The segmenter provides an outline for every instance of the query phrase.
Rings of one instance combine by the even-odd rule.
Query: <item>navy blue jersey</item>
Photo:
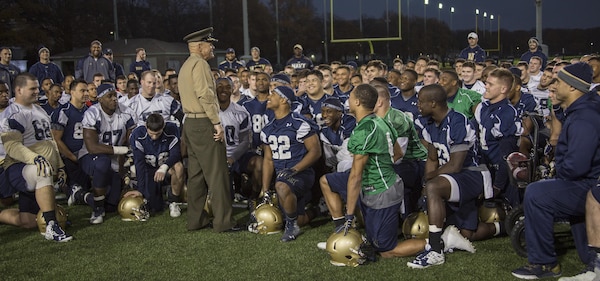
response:
[[[252,71],[255,71],[255,69],[260,69],[264,70],[264,69],[267,65],[271,65],[271,64],[268,60],[264,58],[261,58],[257,61],[255,61],[251,59],[246,64],[246,68]]]
[[[343,105],[349,98],[350,92],[355,88],[352,85],[348,91],[344,92],[340,89],[338,84],[337,84],[333,86],[334,91],[333,96],[339,98]]]
[[[244,94],[240,94],[240,98],[237,102],[237,104],[242,105],[246,102],[252,99],[253,98],[249,96]]]
[[[83,129],[82,122],[84,114],[88,108],[85,104],[82,109],[78,109],[70,103],[67,103],[56,109],[51,116],[51,127],[55,130],[62,130],[63,134],[61,139],[68,149],[76,155],[83,145]]]
[[[525,112],[537,112],[538,105],[533,95],[528,93],[523,93],[522,91],[520,101],[514,106],[517,111],[519,117],[522,117]]]
[[[429,117],[421,117],[415,120],[415,125],[422,128],[421,133],[425,141],[432,144],[437,149],[438,162],[439,166],[446,164],[450,159],[450,154],[459,151],[468,151],[467,155],[463,163],[463,168],[478,166],[476,147],[475,143],[476,139],[475,132],[465,115],[450,109],[448,113],[439,126]]]
[[[326,94],[322,96],[319,100],[313,100],[306,93],[299,97],[299,101],[302,103],[301,114],[309,114],[312,116],[312,120],[321,128],[324,122],[321,114],[321,110],[323,101],[331,96]]]
[[[137,176],[137,186],[140,191],[147,192],[149,184],[153,184],[153,177],[155,172],[161,165],[165,164],[171,168],[175,164],[181,160],[180,145],[180,139],[179,130],[175,124],[171,123],[166,123],[163,132],[157,140],[154,140],[148,135],[146,126],[139,126],[131,132],[130,141],[133,154],[134,163]],[[148,193],[143,195],[148,198]]]
[[[516,149],[516,136],[520,135],[522,131],[520,119],[516,110],[507,99],[506,99],[491,105],[489,101],[484,101],[477,106],[474,117],[477,123],[479,136],[479,144],[482,152],[489,164],[497,165],[505,163],[503,158]]]
[[[263,128],[268,121],[273,119],[274,114],[272,110],[266,110],[266,101],[262,102],[255,98],[250,100],[242,104],[246,109],[250,115],[251,126],[252,132],[252,140],[251,149],[257,149],[261,144],[260,134]]]
[[[302,57],[298,58],[294,56],[287,61],[286,66],[291,66],[297,71],[304,69],[313,69],[313,63],[310,59],[305,56],[300,56]]]
[[[331,167],[336,167],[338,162],[337,155],[340,150],[346,149],[344,143],[345,140],[349,139],[356,125],[356,119],[352,115],[344,114],[341,116],[340,126],[337,131],[333,130],[331,127],[325,126],[320,131],[319,137],[323,145],[323,154],[325,158],[327,165]]]
[[[418,98],[417,94],[416,94],[405,100],[401,93],[396,94],[398,95],[391,97],[391,107],[399,110],[410,116],[413,121],[420,115],[420,113],[417,107]]]
[[[540,57],[542,59],[542,63],[541,68],[543,71],[546,67],[547,61],[548,59],[546,55],[542,52],[541,48],[539,48],[534,52],[532,52],[529,50],[522,55],[520,59],[520,61],[524,61],[528,63],[530,62],[531,57],[536,56]]]
[[[274,120],[265,125],[260,135],[262,143],[268,145],[272,151],[272,155],[275,171],[294,167],[306,155],[307,151],[304,142],[305,139],[315,134],[318,130],[317,126],[312,121],[297,113],[293,112],[283,118]]]

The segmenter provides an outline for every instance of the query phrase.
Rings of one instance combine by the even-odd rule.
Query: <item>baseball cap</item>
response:
[[[509,70],[511,73],[520,77],[521,77],[522,73],[522,72],[518,67],[512,66],[514,67],[510,67]]]
[[[302,45],[298,44],[295,44],[293,48],[296,49],[297,48],[301,50],[303,50],[303,49]]]
[[[112,49],[108,48],[104,50],[104,54],[108,54],[112,55],[113,53]]]
[[[232,48],[227,48],[226,51],[226,53],[235,53],[235,50]]]
[[[251,51],[254,50],[258,50],[256,51],[260,52],[260,49],[259,48],[255,46],[256,47],[252,47],[251,50]]]
[[[115,87],[111,84],[101,84],[97,89],[97,97],[100,98],[105,95],[109,93],[109,92],[116,91]]]
[[[469,33],[467,38],[470,39],[468,38],[473,38],[478,39],[478,35],[474,32],[470,32],[472,33]]]

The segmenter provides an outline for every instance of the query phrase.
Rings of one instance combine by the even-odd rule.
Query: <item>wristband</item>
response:
[[[113,154],[116,155],[124,155],[128,153],[129,149],[128,147],[124,146],[113,146]]]

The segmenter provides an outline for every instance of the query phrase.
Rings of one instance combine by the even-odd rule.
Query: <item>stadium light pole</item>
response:
[[[475,17],[476,21],[475,22],[475,33],[478,33],[478,21],[479,9],[475,9],[475,15],[476,13]]]
[[[485,37],[486,33],[485,22],[487,19],[487,12],[483,12],[482,28],[483,32],[483,36]]]
[[[453,15],[455,11],[454,7],[451,7],[450,12],[450,30],[452,30],[453,26]]]
[[[494,20],[494,15],[492,14],[491,13],[489,18],[490,20],[489,26],[490,32],[490,36],[492,36],[493,31],[492,22],[493,18]]]
[[[117,1],[115,0],[113,0],[113,7],[114,23],[115,27],[114,36],[114,41],[120,40],[119,39],[119,27],[118,23],[117,6]]]
[[[427,30],[426,25],[426,10],[428,3],[429,5],[429,0],[424,0],[424,28],[425,32]]]
[[[438,21],[441,21],[441,11],[443,7],[443,5],[444,4],[440,3],[438,5]]]
[[[279,23],[279,17],[278,0],[275,0],[275,5],[276,25],[276,44],[277,62],[277,66],[280,67],[281,65],[280,43]]]

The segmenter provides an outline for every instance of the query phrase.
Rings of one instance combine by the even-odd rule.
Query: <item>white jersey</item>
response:
[[[13,131],[17,131],[21,133],[23,137],[23,145],[28,147],[40,141],[48,140],[52,141],[53,140],[50,128],[51,123],[50,116],[38,105],[34,104],[29,107],[24,106],[17,103],[11,103],[0,115],[0,120],[2,120],[0,124],[0,132],[4,133]]]
[[[531,93],[539,84],[544,71],[539,71],[538,74],[534,75],[530,74],[530,78],[527,84],[527,87]]]
[[[136,127],[137,121],[132,111],[128,108],[122,105],[118,105],[116,111],[110,116],[103,111],[100,104],[96,104],[85,111],[81,126],[85,129],[90,129],[96,131],[98,135],[98,139],[99,143],[112,146],[120,146],[125,144],[127,131]],[[111,155],[111,165],[114,171],[118,171],[117,155]],[[84,144],[79,152],[78,159],[89,153],[84,142]]]
[[[171,117],[177,113],[177,112],[182,110],[179,102],[168,95],[158,94],[154,96],[151,100],[148,100],[139,94],[128,100],[129,107],[133,110],[134,114],[138,117],[138,125],[145,125],[146,120],[149,115],[153,113],[158,113],[167,121],[174,121]]]
[[[219,117],[225,132],[225,139],[226,143],[227,157],[234,158],[234,152],[241,142],[240,137],[241,133],[249,131],[251,126],[250,115],[244,107],[236,103],[230,103],[229,107],[225,111],[219,110]],[[250,144],[250,133],[248,136],[247,144]],[[243,151],[246,151],[250,148],[248,147]]]
[[[17,132],[21,133],[22,137],[22,144],[34,153],[44,156],[50,162],[54,169],[58,169],[61,162],[60,157],[52,136],[50,127],[51,123],[50,117],[47,114],[39,105],[34,104],[30,106],[24,106],[17,103],[11,103],[0,115],[0,133]],[[23,161],[23,155],[14,155],[14,157],[9,157],[12,155],[7,155],[4,146],[1,153],[7,162],[3,163],[5,167],[9,166],[17,162]],[[26,159],[26,163],[32,163],[34,159]]]
[[[472,86],[470,89],[471,90],[475,91],[482,95],[486,92],[485,85],[482,81],[478,80],[476,80],[476,81]],[[464,84],[464,81],[463,84],[462,88],[469,89]]]
[[[549,110],[547,104],[549,97],[549,91],[548,89],[542,90],[537,87],[536,87],[530,90],[530,92],[534,97],[539,109],[539,113],[544,115],[545,116],[549,115]]]

